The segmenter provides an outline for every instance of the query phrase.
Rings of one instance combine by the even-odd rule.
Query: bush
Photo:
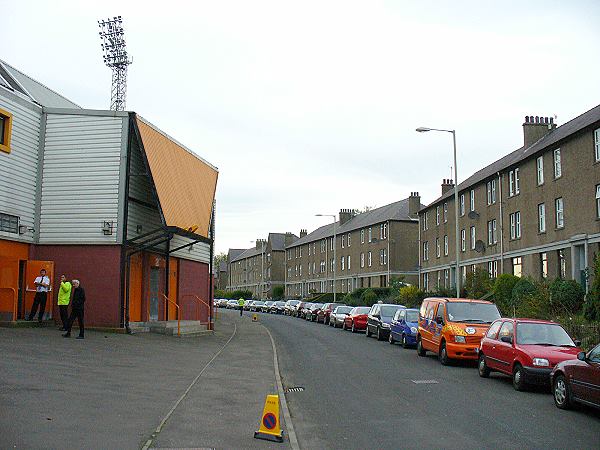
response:
[[[600,321],[600,254],[594,258],[593,275],[593,281],[585,303],[583,313],[585,318],[590,321]]]
[[[515,307],[514,313],[515,317],[542,319],[550,319],[548,299],[549,295],[547,289],[542,287],[541,289],[534,287],[534,290],[522,295],[519,302]],[[511,311],[509,315],[513,315],[513,311]]]
[[[237,290],[230,293],[230,297],[228,298],[235,299],[241,299],[239,298],[247,299],[251,299],[253,296],[252,292],[248,290]]]
[[[429,293],[429,296],[434,297],[441,297],[452,298],[456,297],[456,289],[452,288],[448,288],[440,287],[436,289],[436,290]]]
[[[422,301],[426,297],[426,293],[413,285],[401,287],[397,298],[399,303],[409,308],[419,307]]]
[[[557,277],[550,286],[550,303],[552,310],[555,314],[559,314],[563,313],[570,314],[575,314],[580,311],[583,305],[584,301],[585,292],[582,286],[574,280],[564,280]]]
[[[366,306],[371,306],[375,303],[377,302],[378,298],[376,293],[373,289],[369,288],[362,293],[361,298],[362,304]]]
[[[520,279],[512,274],[501,274],[496,279],[493,286],[493,290],[494,300],[502,315],[512,315],[513,312],[512,307],[512,294],[514,287]]]
[[[519,308],[525,300],[525,298],[536,293],[537,291],[536,285],[534,283],[533,279],[528,277],[524,277],[519,279],[513,288],[511,299],[511,303],[510,308],[514,311]]]
[[[284,297],[284,286],[280,285],[277,285],[273,287],[273,299],[280,299]]]
[[[467,298],[479,299],[490,292],[492,287],[492,283],[487,270],[477,267],[474,272],[467,273],[464,287]]]

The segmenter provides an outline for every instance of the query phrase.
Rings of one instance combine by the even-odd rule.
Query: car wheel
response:
[[[442,365],[449,365],[450,361],[448,357],[445,340],[444,342],[443,340],[439,353],[439,359]]]
[[[402,334],[402,340],[401,338],[402,347],[406,349],[409,346],[407,341],[406,338],[405,334]]]
[[[523,369],[521,365],[517,363],[514,368],[513,371],[513,387],[518,391],[524,391],[526,386],[524,376]]]
[[[426,356],[426,351],[423,347],[422,345],[422,341],[420,337],[418,337],[417,340],[417,354],[422,357]]]
[[[356,333],[357,331],[355,327],[355,325],[353,321],[352,324],[351,329],[352,333]]]
[[[380,327],[377,327],[376,337],[378,341],[381,341],[382,339],[381,335],[381,331]]]
[[[490,370],[487,365],[485,359],[484,353],[480,353],[478,363],[478,368],[479,376],[484,378],[488,378],[490,374]]]
[[[368,324],[366,326],[366,336],[367,338],[371,337],[371,332],[370,332]]]
[[[388,339],[388,342],[393,345],[394,343],[395,345],[395,341],[394,339],[391,331],[390,331]]]
[[[565,378],[564,375],[560,374],[555,379],[553,385],[553,391],[554,401],[556,406],[561,409],[570,409],[572,405],[571,398],[570,390]]]

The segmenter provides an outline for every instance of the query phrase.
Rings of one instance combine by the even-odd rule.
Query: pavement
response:
[[[287,316],[262,315],[260,320],[271,332],[276,343],[280,369],[284,387],[302,386],[306,390],[287,394],[287,400],[300,446],[304,449],[430,448],[461,449],[469,448],[538,449],[546,448],[575,449],[597,449],[600,441],[600,411],[580,406],[572,411],[562,411],[555,407],[549,389],[538,388],[527,392],[515,392],[509,377],[494,374],[488,379],[480,379],[475,364],[464,363],[446,367],[441,365],[435,356],[419,357],[414,350],[364,337],[364,333],[357,334]]]
[[[0,328],[0,448],[45,449],[121,449],[160,448],[284,449],[291,447],[288,440],[281,444],[254,439],[253,434],[258,427],[266,395],[277,393],[272,343],[267,330],[258,323],[252,323],[248,314],[241,318],[235,312],[221,313],[213,335],[182,339],[154,334],[127,335],[87,331],[85,340],[65,339],[58,330],[50,328]]]

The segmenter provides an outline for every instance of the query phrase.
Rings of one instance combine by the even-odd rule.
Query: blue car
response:
[[[389,340],[390,344],[394,344],[396,342],[401,342],[404,349],[410,346],[416,346],[416,338],[418,326],[418,319],[419,309],[399,309],[394,316],[391,324],[391,328],[389,336]]]

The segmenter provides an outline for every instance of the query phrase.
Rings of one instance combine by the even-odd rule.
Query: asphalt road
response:
[[[598,449],[600,445],[600,412],[589,408],[579,408],[573,411],[561,411],[555,407],[549,389],[535,389],[529,392],[518,392],[513,389],[510,378],[494,374],[488,379],[480,379],[475,364],[460,364],[444,368],[433,355],[424,358],[418,357],[415,350],[407,349],[358,334],[290,317],[261,314],[260,320],[273,334],[279,355],[280,369],[285,387],[303,386],[304,392],[291,392],[286,395],[300,445],[303,449],[324,448],[364,449],[369,448],[525,448]],[[415,384],[419,380],[434,380],[436,384]]]

